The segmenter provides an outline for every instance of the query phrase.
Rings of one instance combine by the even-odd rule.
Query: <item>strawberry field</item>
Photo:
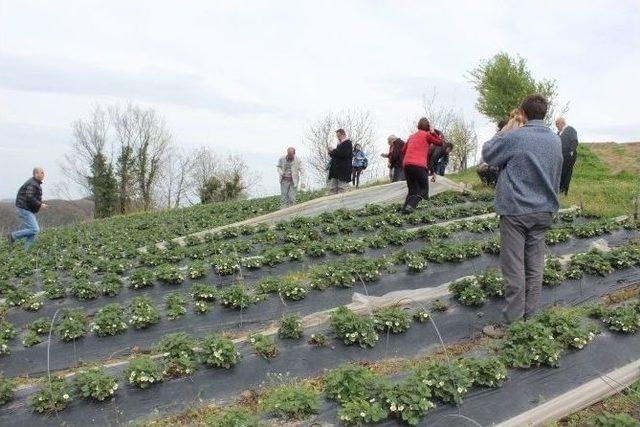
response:
[[[640,302],[636,288],[640,280],[640,223],[626,217],[604,218],[576,209],[561,210],[546,237],[548,248],[542,297],[543,311],[532,321],[510,325],[503,340],[482,339],[481,327],[499,321],[505,286],[497,268],[500,245],[490,192],[444,192],[409,215],[398,215],[398,204],[372,204],[356,209],[342,209],[270,223],[225,227],[211,233],[190,235],[211,228],[231,224],[275,210],[278,202],[274,198],[101,221],[47,231],[30,253],[1,246],[0,287],[2,306],[0,325],[0,424],[75,425],[89,421],[101,425],[125,424],[134,421],[157,424],[264,425],[303,420],[323,424],[483,425],[505,421],[538,405],[540,395],[548,400],[640,357]],[[185,235],[184,246],[171,239]]]

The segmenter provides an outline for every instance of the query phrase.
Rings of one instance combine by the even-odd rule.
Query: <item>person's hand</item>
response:
[[[45,211],[49,208],[49,205],[48,205],[44,203],[42,203],[40,207],[40,210]]]
[[[432,183],[435,183],[436,181],[436,175],[434,175],[436,174],[432,175],[431,180]]]

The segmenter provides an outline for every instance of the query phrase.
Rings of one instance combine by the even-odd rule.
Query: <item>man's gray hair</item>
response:
[[[44,169],[41,167],[38,166],[33,168],[32,175],[34,176],[39,172],[44,172]]]
[[[399,138],[396,135],[392,134],[388,137],[388,141],[391,142],[395,141],[395,140]]]

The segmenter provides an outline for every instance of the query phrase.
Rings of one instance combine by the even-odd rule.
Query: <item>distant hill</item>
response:
[[[55,199],[46,201],[50,208],[45,212],[38,213],[38,219],[39,223],[42,228],[61,225],[70,224],[93,219],[94,209],[94,205],[92,201],[87,199],[71,200],[64,200]],[[8,230],[12,230],[19,226],[20,222],[15,213],[14,200],[2,200],[0,203],[0,231],[5,232]]]

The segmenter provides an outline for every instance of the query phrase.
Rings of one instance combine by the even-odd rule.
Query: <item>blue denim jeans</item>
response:
[[[25,250],[28,250],[35,240],[36,235],[40,230],[39,226],[37,222],[35,214],[28,210],[17,208],[17,214],[23,224],[24,228],[20,230],[12,232],[11,236],[14,241],[23,238],[25,239],[25,245],[24,243]]]

